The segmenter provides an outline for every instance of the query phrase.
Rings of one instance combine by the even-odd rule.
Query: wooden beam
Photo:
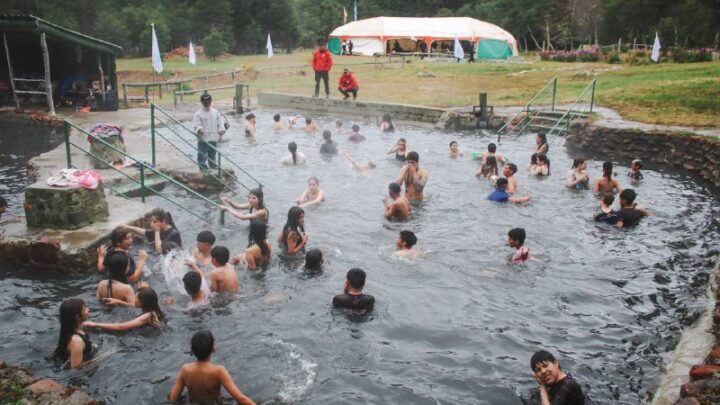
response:
[[[46,35],[43,31],[40,36],[40,42],[43,53],[44,66],[44,70],[46,91],[46,96],[50,114],[53,118],[56,114],[55,113],[53,98],[52,93],[52,88],[50,68],[50,64],[49,53],[46,41]]]
[[[19,101],[16,92],[11,61],[10,56],[9,48],[5,32],[3,34],[3,38],[6,54],[8,66],[8,70],[10,79],[11,88],[12,90],[17,110],[20,108]]]

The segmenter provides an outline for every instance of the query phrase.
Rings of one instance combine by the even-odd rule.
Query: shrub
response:
[[[204,49],[206,56],[210,57],[214,62],[217,56],[219,56],[228,51],[228,44],[225,38],[224,34],[216,30],[212,30],[203,40]]]
[[[573,62],[577,61],[584,62],[595,62],[599,60],[599,54],[597,50],[593,49],[589,50],[561,51],[543,51],[539,53],[540,59],[545,61],[568,62]]]

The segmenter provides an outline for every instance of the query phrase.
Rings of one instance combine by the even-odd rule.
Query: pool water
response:
[[[175,295],[179,305],[164,308],[170,320],[163,330],[144,329],[125,333],[90,331],[101,352],[113,354],[86,370],[59,370],[48,360],[58,340],[57,306],[67,297],[78,296],[89,302],[92,320],[118,322],[139,314],[137,310],[103,308],[93,297],[100,275],[69,276],[13,270],[0,275],[0,359],[24,365],[42,375],[77,384],[96,397],[114,403],[155,403],[165,401],[180,365],[193,360],[188,345],[193,333],[207,327],[217,338],[213,360],[228,368],[238,386],[258,403],[522,404],[537,386],[528,364],[533,352],[544,347],[557,355],[564,370],[571,373],[596,403],[629,404],[648,403],[659,381],[662,368],[683,330],[705,309],[704,291],[717,250],[719,200],[716,191],[684,173],[658,167],[645,169],[637,200],[654,214],[634,229],[617,230],[591,221],[599,204],[590,192],[566,189],[565,176],[575,155],[583,156],[584,151],[568,151],[562,138],[550,139],[551,177],[532,179],[524,169],[534,148],[534,136],[503,139],[498,150],[519,166],[519,195],[532,195],[531,203],[521,206],[493,204],[485,199],[491,188],[488,182],[473,177],[478,164],[469,158],[471,151],[482,150],[497,136],[488,134],[438,132],[430,127],[400,124],[396,134],[381,134],[375,126],[361,126],[367,140],[358,144],[347,142],[351,121],[345,121],[346,131],[333,137],[360,162],[371,160],[378,168],[366,173],[355,172],[341,155],[328,159],[320,157],[321,133],[309,135],[298,130],[275,133],[270,128],[272,111],[259,111],[257,139],[244,138],[240,122],[235,122],[221,148],[264,183],[265,201],[270,211],[269,234],[274,246],[272,263],[266,273],[239,272],[243,291],[232,296],[215,297],[210,308],[185,313],[183,296],[167,287],[158,266],[146,278],[162,296]],[[384,221],[381,201],[402,165],[384,152],[400,137],[408,138],[409,149],[420,153],[420,166],[430,170],[425,199],[405,224]],[[310,237],[308,247],[325,251],[325,272],[312,276],[301,271],[304,258],[283,256],[275,241],[293,201],[302,193],[310,176],[317,176],[328,200],[306,210],[306,230]],[[212,229],[220,243],[238,254],[246,247],[248,223],[230,217],[220,226],[219,213],[178,190],[167,189],[214,224],[209,226],[155,198],[148,203],[172,209],[188,250],[201,229]],[[368,273],[365,292],[376,296],[375,311],[365,319],[349,318],[331,309],[332,296],[341,292],[347,269],[358,266]],[[514,227],[524,227],[535,259],[523,266],[510,265],[507,231]],[[423,256],[414,263],[391,257],[399,230],[414,230]],[[304,166],[284,167],[279,163],[290,141],[295,141],[309,162]],[[455,160],[448,158],[448,143],[456,139],[467,156]],[[601,160],[588,160],[592,180],[601,174]],[[615,166],[621,183],[626,186],[627,161]],[[316,117],[323,128],[334,128],[335,117]]]

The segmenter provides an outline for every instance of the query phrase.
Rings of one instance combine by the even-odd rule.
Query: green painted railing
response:
[[[149,191],[169,202],[180,209],[205,222],[210,223],[208,219],[198,214],[193,210],[188,208],[173,199],[172,197],[165,194],[145,185],[147,172],[162,178],[214,207],[219,209],[219,204],[209,199],[163,173],[155,169],[154,165],[150,165],[131,156],[125,152],[97,137],[93,137],[93,142],[99,142],[105,147],[115,152],[132,161],[138,166],[139,174],[139,180],[131,176],[123,171],[112,166],[112,162],[105,161],[82,146],[75,143],[70,139],[73,129],[84,136],[84,140],[90,135],[86,130],[64,119],[64,132],[66,151],[67,168],[74,168],[72,161],[71,146],[75,148],[89,156],[102,162],[125,177],[136,184],[140,185],[140,193],[142,202],[145,202],[145,194]],[[220,222],[224,224],[224,212],[221,210]],[[113,187],[106,185],[111,191],[116,192]],[[124,197],[129,198],[124,193],[118,193]]]
[[[501,127],[498,131],[498,142],[501,134],[509,134],[514,132],[521,133],[527,128],[533,112],[544,109],[547,110],[549,105],[549,111],[555,111],[555,107],[557,86],[557,77],[554,77],[539,91],[535,95],[524,107]]]
[[[173,140],[161,133],[158,129],[159,125],[170,130],[170,134],[179,139],[197,153],[197,141],[202,139],[197,134],[175,118],[169,113],[158,106],[151,104],[151,148],[153,165],[157,165],[156,146],[156,136],[159,136],[175,148],[180,151],[183,156],[195,164],[197,163],[192,157],[188,157],[176,144]],[[217,174],[209,172],[207,173],[210,175],[224,187],[234,192],[234,190],[225,183],[224,178],[229,178],[235,181],[248,191],[252,188],[244,183],[232,172],[223,168],[222,163],[242,173],[257,184],[257,187],[262,189],[263,184],[257,179],[223,153],[217,148],[212,145],[208,144],[208,147],[216,152]],[[180,128],[180,131],[176,131],[173,126]]]
[[[547,135],[557,135],[568,132],[569,130],[570,123],[574,117],[584,115],[590,114],[593,112],[595,91],[596,87],[596,80],[592,80],[583,90],[572,105],[568,109],[562,117],[558,119],[558,120],[548,133]]]

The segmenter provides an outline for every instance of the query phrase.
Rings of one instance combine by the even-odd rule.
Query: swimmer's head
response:
[[[407,142],[405,138],[400,138],[397,143],[398,147],[399,150],[404,151],[405,151]]]
[[[546,134],[541,132],[537,134],[536,141],[537,144],[540,145],[546,144],[547,142]]]
[[[517,172],[517,167],[514,163],[509,163],[504,166],[503,170],[503,174],[505,177],[509,177],[513,175]]]
[[[497,149],[497,148],[496,144],[492,143],[489,143],[487,147],[488,152],[493,153],[495,153]]]
[[[280,122],[281,117],[280,114],[276,114],[273,116],[273,120],[276,122]]]
[[[609,207],[612,206],[613,203],[615,198],[613,193],[605,193],[602,200],[603,204]]]
[[[622,191],[619,196],[620,202],[621,207],[631,206],[636,198],[637,194],[636,193],[633,189],[627,188]]]
[[[317,271],[322,270],[322,265],[324,261],[323,252],[319,249],[312,249],[306,253],[305,262],[305,270],[315,270]]]
[[[249,191],[248,198],[248,203],[253,207],[257,209],[265,209],[264,204],[264,194],[261,188],[254,188]]]
[[[200,290],[202,282],[202,276],[198,273],[194,271],[189,271],[184,275],[182,280],[186,291],[191,297],[196,297]]]
[[[132,244],[133,239],[131,231],[128,228],[121,226],[114,228],[110,237],[112,246],[127,250]]]
[[[575,158],[573,161],[572,169],[578,169],[576,168],[583,169],[586,167],[586,163],[585,159],[579,158]]]
[[[157,293],[153,289],[149,287],[145,287],[138,290],[137,296],[140,308],[141,308],[143,313],[153,312],[162,320],[164,317],[159,305],[159,299]]]
[[[413,247],[417,242],[417,238],[415,234],[411,231],[407,230],[402,230],[399,234],[397,242],[398,247],[402,249],[402,248],[409,249]]]
[[[539,154],[535,153],[534,152],[531,156],[531,164],[537,165],[538,162],[538,158]]]
[[[124,252],[113,252],[107,260],[107,266],[109,271],[109,275],[112,280],[124,283],[128,283],[126,274],[130,264],[129,257],[128,253]]]
[[[59,309],[60,329],[60,335],[58,343],[54,353],[57,358],[66,358],[68,345],[72,337],[84,321],[88,319],[89,315],[89,310],[86,304],[82,299],[76,298],[67,298],[61,305]]]
[[[306,125],[310,125],[312,122],[312,118],[308,117],[306,117]]]
[[[217,267],[226,265],[230,258],[230,253],[228,248],[223,246],[214,246],[211,251],[212,264]]]
[[[332,134],[330,130],[324,130],[322,135],[325,141],[330,141],[332,136]]]
[[[500,189],[504,190],[507,188],[508,184],[508,180],[504,177],[501,177],[497,179],[495,183],[497,188]]]
[[[449,147],[452,152],[456,152],[458,148],[458,144],[457,141],[451,141],[449,145]]]
[[[400,195],[401,191],[401,186],[395,182],[391,182],[388,187],[390,196],[394,198],[399,195]]]
[[[603,177],[606,177],[608,180],[612,178],[613,164],[611,161],[607,161],[605,162],[604,162],[602,167],[603,173]]]
[[[419,155],[417,152],[413,151],[406,153],[406,160],[408,163],[413,162],[415,162],[415,164],[419,163]]]
[[[362,290],[365,284],[366,278],[366,273],[362,269],[358,268],[353,268],[348,271],[346,276],[347,282],[349,286],[357,290]]]
[[[526,233],[524,228],[512,228],[508,233],[508,246],[517,248],[523,246],[526,237]]]
[[[634,159],[631,164],[631,168],[634,170],[640,170],[643,166],[643,164],[641,160],[639,159]]]
[[[252,113],[250,113],[246,115],[245,118],[248,121],[250,121],[256,118],[254,114]]]
[[[294,116],[292,116],[288,118],[288,121],[289,125],[294,126],[296,124],[297,120],[298,119]]]
[[[291,141],[288,145],[288,149],[291,153],[295,153],[297,150],[297,144],[293,141]]]
[[[341,120],[336,120],[336,128],[342,128],[343,124]]]
[[[205,230],[198,233],[196,240],[198,249],[202,251],[210,249],[214,244],[216,240],[214,234],[210,231]]]
[[[361,130],[360,129],[359,125],[355,124],[353,125],[352,126],[352,131],[356,133],[357,133]]]
[[[156,224],[160,224],[163,228],[170,226],[174,227],[175,225],[172,216],[170,212],[160,208],[155,208],[151,213],[150,221],[152,225]]]
[[[208,360],[214,350],[214,338],[211,332],[207,330],[202,330],[195,333],[191,339],[191,350],[199,362]]]
[[[179,248],[180,247],[176,242],[170,241],[166,241],[161,243],[161,251],[163,255],[165,255],[174,250]]]
[[[541,350],[534,353],[530,361],[531,368],[533,372],[538,372],[538,366],[542,363],[553,363],[557,364],[558,362],[554,356],[550,353],[544,350]]]
[[[319,180],[318,178],[313,176],[308,179],[308,187],[313,190],[317,190],[319,187]]]
[[[376,164],[375,164],[372,162],[368,162],[368,167],[369,169],[373,169],[376,168]]]

